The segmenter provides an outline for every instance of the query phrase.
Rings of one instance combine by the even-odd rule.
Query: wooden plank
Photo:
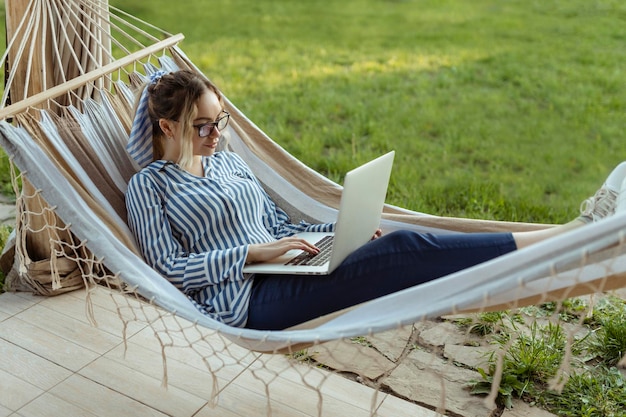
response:
[[[62,295],[62,303],[55,297],[46,298],[38,304],[41,306],[46,307],[57,312],[68,316],[86,325],[97,328],[98,330],[106,332],[118,338],[123,337],[125,330],[127,337],[131,336],[147,326],[147,323],[143,321],[132,320],[128,322],[126,329],[124,323],[115,310],[108,310],[94,303],[89,306],[85,298],[74,297],[67,295]],[[88,309],[91,309],[93,316],[96,322],[94,327],[88,315]]]
[[[121,392],[125,395],[143,404],[149,404],[153,408],[167,415],[178,416],[192,416],[206,404],[206,400],[194,395],[171,384],[166,388],[162,387],[161,379],[151,377],[141,372],[137,372],[121,363],[105,357],[102,357],[80,370],[79,374],[113,390]]]
[[[123,318],[130,320],[135,319],[146,322],[151,322],[157,319],[162,312],[157,306],[150,305],[143,301],[138,300],[134,295],[128,294],[125,295],[115,291],[102,287],[98,287],[90,292],[89,297],[92,303],[116,314],[121,314]],[[87,297],[86,291],[80,290],[67,293],[67,296],[79,299],[84,301]]]
[[[73,373],[39,356],[3,339],[0,339],[0,370],[8,373],[43,390],[48,390],[68,377]]]
[[[197,413],[192,417],[247,417],[230,410],[223,406],[207,404]]]
[[[213,382],[212,375],[205,369],[201,369],[168,356],[167,359],[167,387],[172,386],[186,391],[196,396],[207,400],[211,398],[213,393]],[[129,342],[126,346],[120,346],[105,355],[106,357],[128,368],[135,373],[142,373],[158,381],[161,386],[164,374],[163,369],[163,360],[161,354],[148,349],[133,342]],[[232,380],[217,376],[218,386],[224,386]],[[193,353],[186,349],[188,355],[192,357]]]
[[[20,346],[54,363],[69,369],[73,371],[77,371],[99,356],[97,353],[59,336],[40,327],[35,326],[16,317],[13,317],[0,323],[0,338]]]
[[[100,417],[114,417],[125,416],[142,417],[146,416],[159,417],[166,417],[166,415],[145,404],[142,404],[120,393],[77,374],[75,374],[48,392],[63,400]]]
[[[88,293],[86,289],[70,292],[66,294],[68,297],[72,297],[77,299],[84,300],[89,296],[94,304],[104,308],[115,313],[120,305],[130,305],[133,307],[138,306],[139,302],[134,296],[121,294],[120,292],[103,287],[96,287]]]
[[[206,403],[200,412],[193,416],[238,416],[242,417],[262,415],[266,413],[266,399],[264,390],[251,391],[247,389],[233,385],[220,394],[217,407],[212,407],[209,402],[213,396],[213,383],[211,375],[207,371],[172,358],[168,354],[168,391],[172,387],[176,387],[202,398]],[[131,368],[134,375],[141,373],[152,376],[155,381],[159,381],[159,389],[162,378],[162,369],[161,356],[155,352],[131,341],[125,354],[121,346],[108,353],[106,357],[121,363]],[[295,416],[303,415],[292,408],[279,404],[275,404],[276,410],[283,410],[280,415]],[[218,377],[218,387],[225,387],[230,381]],[[185,350],[189,356],[194,356],[190,348]]]
[[[98,417],[98,414],[91,413],[85,409],[77,406],[58,397],[49,393],[45,393],[20,409],[19,413],[21,416],[36,417],[65,416]]]
[[[268,392],[272,416],[318,416],[318,395],[322,397],[322,415],[367,416],[372,410],[381,416],[415,415],[421,417],[434,417],[433,412],[392,396],[380,393],[335,374],[300,363],[292,363],[283,355],[263,355],[245,350],[207,329],[200,329],[183,320],[165,316],[157,325],[184,327],[182,332],[167,332],[182,347],[167,349],[168,390],[162,388],[163,369],[160,345],[154,337],[154,329],[146,327],[130,337],[126,349],[121,338],[115,336],[117,313],[102,307],[95,307],[100,315],[107,315],[105,329],[94,328],[84,321],[74,317],[84,306],[84,291],[50,298],[34,297],[28,295],[0,294],[0,306],[17,313],[0,322],[0,357],[12,357],[11,361],[0,365],[0,380],[34,388],[39,395],[49,387],[48,393],[18,409],[10,408],[0,400],[0,417],[5,409],[31,416],[46,415],[45,399],[54,399],[51,410],[60,410],[54,415],[132,415],[174,415],[204,417],[213,416],[236,417],[266,414]],[[216,373],[219,394],[217,407],[211,407],[213,380],[204,359]],[[96,347],[93,342],[80,339],[105,340],[109,350]],[[19,407],[25,400],[18,398],[11,407]],[[93,349],[103,352],[101,358]],[[111,297],[98,297],[99,302]]]
[[[298,363],[281,355],[276,355],[269,361],[263,365],[268,371],[276,373],[281,377],[295,384],[315,387],[319,387],[320,392],[324,398],[334,398],[339,401],[342,401],[349,405],[367,410],[371,408],[376,409],[388,395],[378,391],[327,370],[316,368],[306,364]],[[254,364],[252,370],[257,372],[255,368],[258,364]]]
[[[339,400],[330,396],[319,396],[316,388],[308,387],[303,384],[295,384],[291,381],[282,378],[278,375],[267,370],[262,371],[261,369],[243,373],[227,389],[233,389],[233,386],[245,388],[251,391],[263,392],[267,388],[269,398],[275,400],[272,404],[272,414],[276,405],[291,406],[299,412],[306,415],[318,415],[318,407],[321,407],[322,415],[335,416],[370,417],[369,403],[357,406],[346,403],[343,399]]]
[[[211,338],[195,344],[192,348],[168,348],[166,351],[168,361],[173,360],[190,365],[205,375],[204,379],[209,383],[211,382],[210,376],[215,375],[220,382],[218,390],[220,390],[237,379],[243,373],[248,372],[249,365],[254,362],[254,358],[245,357],[240,361],[231,355],[229,350],[219,351],[207,351],[206,344],[211,344]],[[222,384],[221,381],[227,381]],[[253,354],[259,355],[257,352]]]
[[[42,91],[46,76],[46,69],[42,67],[41,57],[46,48],[40,41],[51,38],[35,31],[41,31],[42,26],[36,27],[31,30],[27,30],[27,21],[20,28],[20,24],[30,6],[31,11],[35,4],[24,0],[6,0],[6,29],[7,41],[11,40],[14,36],[21,35],[9,50],[8,62],[15,77],[11,86],[11,95],[13,101],[18,101],[27,95],[31,95]],[[28,46],[24,51],[24,55],[18,62],[17,55],[21,43],[23,43]],[[31,20],[36,14],[31,12]],[[32,70],[33,67],[41,70]],[[29,71],[28,65],[32,66]],[[24,91],[25,87],[28,91]],[[29,63],[29,56],[31,60]]]
[[[20,296],[15,293],[3,293],[0,297],[0,311],[11,316],[15,315],[29,308],[34,305],[39,301],[31,297],[31,299],[26,299]]]
[[[220,410],[224,409],[235,415],[246,417],[251,416],[263,416],[270,415],[273,417],[297,417],[318,416],[317,412],[310,414],[306,414],[293,408],[274,401],[271,402],[271,415],[267,409],[267,399],[266,395],[258,392],[254,392],[234,384],[220,394],[217,403],[217,409]],[[211,408],[207,405],[203,410],[203,415],[216,416],[222,415],[217,413],[210,414]],[[348,416],[353,417],[349,414],[339,414],[336,416]],[[291,399],[296,402],[300,399]],[[323,414],[329,416],[333,416],[330,414]]]
[[[18,317],[22,320],[34,326],[40,327],[67,341],[83,347],[97,353],[103,354],[123,341],[121,335],[115,336],[74,318],[50,309],[38,304],[20,313]]]
[[[249,372],[244,373],[249,379],[242,384],[239,377],[229,384],[222,378],[218,378],[218,386],[225,389],[219,394],[219,402],[222,406],[227,401],[227,408],[243,415],[265,415],[266,398],[266,386],[258,378],[265,377],[268,383],[273,415],[283,411],[287,415],[317,415],[318,396],[315,390],[304,387],[301,379],[288,380],[272,369],[265,369],[255,363],[254,376]],[[192,366],[172,358],[168,353],[168,387],[176,387],[196,395],[208,401],[212,395],[212,379],[208,371],[196,368],[197,363]],[[161,354],[136,344],[134,340],[128,343],[126,353],[120,346],[105,355],[121,363],[127,361],[126,365],[131,368],[136,376],[140,371],[160,380],[162,372]],[[323,407],[332,415],[370,416],[369,410],[364,409],[369,406],[374,391],[364,386],[360,386],[346,379],[334,375],[339,384],[327,386],[330,391],[341,388],[340,392],[344,392],[343,383],[347,386],[353,386],[370,395],[356,395],[353,404],[347,404],[344,400],[332,396],[324,397]],[[196,356],[191,347],[186,349],[176,349],[183,358]],[[235,392],[238,398],[245,397],[247,402],[254,398],[254,403],[242,405],[233,396]],[[290,366],[283,357],[286,365],[279,368],[281,373]],[[210,407],[202,411],[208,415],[214,412]],[[313,372],[324,372],[313,368],[308,368]],[[244,367],[239,367],[237,371],[243,371]],[[282,355],[276,355],[279,359]]]
[[[0,405],[14,411],[19,409],[32,400],[43,393],[44,391],[27,382],[0,369]],[[6,360],[11,358],[2,358]]]
[[[179,334],[171,332],[158,335],[166,341],[171,341],[176,347],[166,347],[167,357],[186,363],[207,372],[207,365],[214,371],[221,375],[223,371],[234,378],[240,371],[254,361],[260,354],[243,349],[236,345],[231,344],[226,346],[223,339],[218,335],[206,336],[201,340],[194,342],[192,350],[188,349],[189,342]],[[146,328],[128,340],[134,342],[150,349],[161,357],[161,348],[151,328]]]

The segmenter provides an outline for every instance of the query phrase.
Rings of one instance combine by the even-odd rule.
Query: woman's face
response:
[[[194,155],[210,156],[216,151],[221,133],[217,127],[213,125],[220,117],[224,116],[223,109],[215,93],[208,89],[200,98],[197,103],[197,113],[196,117],[192,122],[192,131],[193,151]],[[210,130],[209,136],[201,137],[200,133],[205,134]],[[202,125],[209,124],[206,126]]]

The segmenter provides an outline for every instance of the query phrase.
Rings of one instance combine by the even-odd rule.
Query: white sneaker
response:
[[[626,211],[626,179],[624,179],[621,185],[619,194],[617,198],[616,206],[615,211],[617,213]]]
[[[614,214],[618,203],[619,196],[621,195],[623,199],[626,199],[626,195],[620,192],[623,186],[626,178],[626,162],[621,162],[610,174],[601,188],[591,197],[583,201],[580,208],[582,219],[588,222],[594,222]],[[626,200],[621,205],[622,209],[626,211]]]

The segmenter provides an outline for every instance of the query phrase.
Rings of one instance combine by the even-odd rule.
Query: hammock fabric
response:
[[[107,63],[50,88],[3,108],[0,119],[1,144],[28,181],[20,203],[15,252],[15,264],[9,281],[28,283],[33,291],[50,294],[75,289],[89,275],[114,287],[121,286],[191,321],[223,332],[253,350],[276,351],[287,347],[384,330],[438,315],[479,310],[509,308],[536,302],[619,288],[626,286],[621,250],[621,231],[626,224],[626,216],[616,216],[599,223],[427,284],[303,325],[303,329],[269,332],[229,328],[200,313],[191,302],[141,260],[125,221],[124,194],[126,182],[137,169],[125,151],[133,108],[134,89],[156,70],[197,69],[176,45],[183,38],[176,34],[119,58],[107,57]],[[244,158],[276,201],[295,219],[323,222],[334,221],[341,191],[340,187],[302,164],[263,133],[231,103],[227,101],[227,109],[234,117],[228,132],[230,149]],[[382,227],[386,231],[403,228],[434,232],[525,230],[547,227],[542,225],[446,218],[424,214],[386,205]],[[111,21],[111,16],[91,2],[79,2],[101,21]],[[46,270],[48,287],[32,276],[41,276],[42,265],[50,265]],[[129,65],[133,67],[125,82],[121,75]],[[105,271],[112,271],[112,279],[99,279]]]

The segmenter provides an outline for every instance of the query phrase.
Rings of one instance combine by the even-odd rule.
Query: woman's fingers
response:
[[[289,250],[297,249],[306,251],[310,253],[318,253],[319,249],[315,246],[309,242],[303,239],[296,237],[287,237],[289,238],[284,238],[278,241],[279,242],[283,241],[288,244],[288,248],[285,252]]]
[[[319,253],[319,249],[312,244],[303,239],[296,237],[286,237],[274,242],[259,244],[254,244],[250,245],[246,262],[250,263],[266,261],[275,258],[284,254],[291,250],[300,250],[315,254]]]

